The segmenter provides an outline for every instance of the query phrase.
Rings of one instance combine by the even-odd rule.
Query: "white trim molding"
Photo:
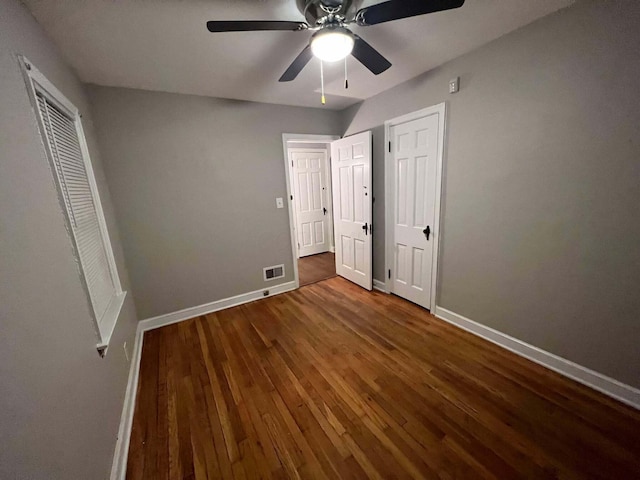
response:
[[[196,317],[247,303],[264,298],[266,298],[293,290],[297,287],[293,281],[273,286],[269,286],[262,289],[246,293],[194,307],[189,308],[143,320],[139,322],[143,332],[151,330],[176,323]],[[264,294],[268,291],[267,295]]]
[[[176,323],[196,317],[284,293],[296,289],[296,284],[292,281],[220,300],[194,307],[140,321],[137,327],[135,342],[118,434],[112,466],[110,480],[125,480],[130,440],[137,391],[144,332]],[[264,295],[267,290],[269,295]]]
[[[436,305],[435,316],[449,323],[491,342],[516,354],[578,382],[600,392],[636,409],[640,409],[640,390],[609,377],[517,339],[494,329],[476,322],[442,307]]]
[[[384,293],[389,293],[386,286],[386,283],[382,281],[378,280],[374,278],[373,281],[373,287],[374,289]]]
[[[112,466],[110,480],[125,480],[126,474],[126,470],[135,405],[140,367],[143,333],[140,324],[138,324],[135,337],[133,354],[131,362],[121,418]]]

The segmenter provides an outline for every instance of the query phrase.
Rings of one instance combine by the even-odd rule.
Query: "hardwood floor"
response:
[[[286,478],[464,478],[589,478],[640,479],[640,413],[548,370],[437,319],[418,307],[391,295],[365,291],[338,277],[280,295],[145,333],[127,473],[127,479]]]
[[[300,285],[302,286],[307,285],[336,276],[335,259],[335,254],[330,252],[309,256],[298,259],[298,265]]]

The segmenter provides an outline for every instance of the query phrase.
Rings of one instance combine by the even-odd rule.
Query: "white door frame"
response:
[[[283,133],[283,155],[285,167],[285,172],[287,195],[287,200],[289,219],[293,267],[295,288],[299,288],[300,284],[299,279],[297,249],[296,251],[297,240],[297,236],[295,228],[295,219],[294,204],[292,200],[292,194],[293,196],[289,156],[288,142],[297,143],[324,143],[328,145],[333,141],[342,138],[338,135],[293,134],[289,133]],[[331,173],[329,168],[327,180],[328,184],[331,184]],[[328,149],[328,157],[330,157],[330,146]]]
[[[441,208],[444,155],[444,147],[446,136],[446,103],[439,104],[389,120],[385,122],[385,228],[386,232],[385,245],[385,270],[387,293],[394,293],[393,279],[389,277],[388,273],[392,267],[394,256],[394,238],[393,217],[395,205],[395,184],[390,180],[394,177],[393,168],[393,161],[390,145],[390,130],[392,126],[416,120],[434,114],[438,114],[438,145],[436,163],[436,185],[435,216],[433,230],[433,253],[430,312],[435,313],[436,303],[438,271],[440,252],[439,248],[440,242]]]

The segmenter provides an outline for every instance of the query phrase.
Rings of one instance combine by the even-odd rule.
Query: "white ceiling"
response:
[[[293,105],[319,107],[319,64],[313,59],[296,80],[290,83],[279,83],[278,79],[290,63],[308,42],[311,32],[278,32],[208,33],[205,24],[207,20],[304,20],[291,0],[22,0],[62,51],[83,81],[101,85],[126,87]],[[344,90],[343,63],[327,65],[325,69],[328,108],[341,109],[386,90],[552,12],[572,4],[574,0],[468,0],[462,8],[368,27],[352,27],[354,31],[387,57],[394,65],[386,72],[376,77],[351,57],[349,63],[349,90]],[[364,5],[380,3],[366,0]]]

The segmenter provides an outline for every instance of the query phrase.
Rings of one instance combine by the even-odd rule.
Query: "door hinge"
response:
[[[294,166],[294,162],[292,160],[291,164],[293,168]]]
[[[391,141],[389,141],[388,144],[388,152],[391,153]]]
[[[388,272],[388,278],[391,279],[391,269],[389,269]]]
[[[293,200],[293,195],[290,195],[290,200]]]

